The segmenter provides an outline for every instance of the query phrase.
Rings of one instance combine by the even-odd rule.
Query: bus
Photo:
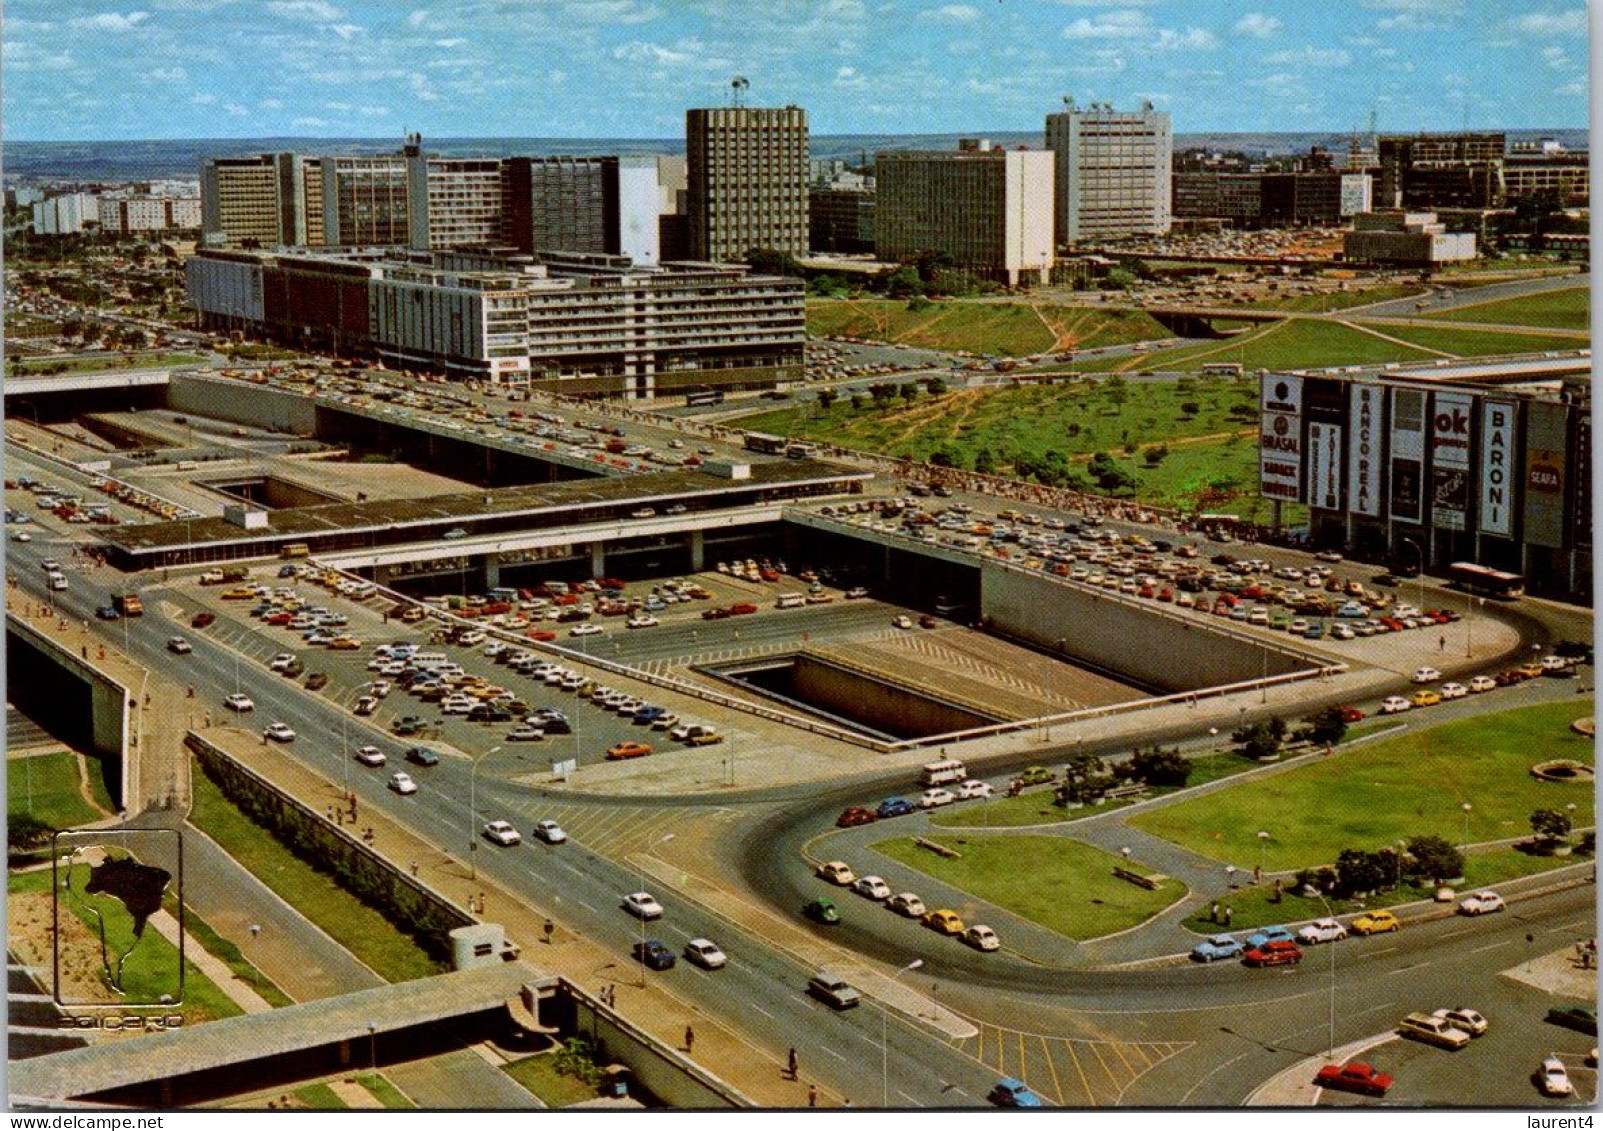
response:
[[[1458,586],[1468,592],[1497,599],[1511,600],[1524,594],[1524,578],[1519,574],[1493,569],[1472,562],[1456,562],[1449,567],[1450,578]]]
[[[685,396],[685,403],[687,407],[698,406],[721,405],[724,401],[725,395],[723,390],[713,389],[700,389],[687,392]]]
[[[757,432],[746,432],[744,436],[744,447],[749,450],[765,454],[780,454],[784,452],[789,441],[786,438]]]
[[[289,543],[280,548],[280,559],[287,559],[303,558],[309,556],[309,546],[305,543]]]
[[[792,459],[805,459],[817,457],[818,451],[817,444],[805,442],[789,442],[785,448],[785,456]]]

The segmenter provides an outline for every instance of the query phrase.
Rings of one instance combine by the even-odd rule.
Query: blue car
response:
[[[673,968],[676,963],[676,956],[664,943],[655,939],[650,939],[633,944],[632,951],[634,958],[651,969],[659,971]]]
[[[1263,928],[1249,936],[1246,940],[1245,945],[1247,949],[1261,949],[1271,942],[1286,941],[1295,942],[1295,938],[1284,926],[1275,925]]]
[[[277,576],[280,578],[291,578],[297,576],[298,571],[298,567],[292,564],[287,564],[280,567]]]
[[[1013,1078],[1005,1078],[994,1085],[986,1098],[996,1106],[1004,1108],[1040,1108],[1044,1106],[1043,1101],[1022,1082]]]
[[[1359,619],[1366,619],[1370,614],[1370,609],[1362,603],[1354,601],[1350,601],[1341,605],[1337,610],[1335,615],[1340,618]]]
[[[658,706],[650,706],[642,708],[635,713],[632,720],[634,724],[648,724],[667,713],[665,708]]]
[[[1216,935],[1196,945],[1191,952],[1190,956],[1193,961],[1206,962],[1236,958],[1243,954],[1245,947],[1242,942],[1229,935]]]
[[[900,797],[890,797],[881,802],[876,811],[878,817],[882,819],[910,814],[915,811],[915,806],[911,801]]]

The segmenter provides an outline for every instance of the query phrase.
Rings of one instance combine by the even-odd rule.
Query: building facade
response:
[[[107,233],[124,234],[193,230],[201,227],[201,203],[198,197],[152,196],[113,197],[102,195],[98,203],[100,229]]]
[[[876,155],[875,253],[881,259],[904,262],[927,252],[947,253],[959,268],[1015,287],[1022,282],[1047,283],[1054,260],[1053,221],[1054,156],[1046,151],[1004,150],[983,140],[965,143],[958,152],[922,151],[881,152]]]
[[[1582,361],[1571,378],[1522,381],[1518,366],[1437,376],[1431,372],[1352,376],[1336,373],[1264,373],[1261,378],[1260,494],[1269,499],[1308,504],[1313,541],[1366,557],[1442,570],[1460,560],[1522,574],[1531,590],[1569,597],[1589,597],[1592,553],[1590,406]]]
[[[873,253],[875,246],[875,224],[876,194],[874,189],[825,187],[815,185],[809,189],[809,243],[811,251],[854,254]]]
[[[794,106],[782,108],[734,107],[686,111],[688,246],[692,258],[710,262],[738,262],[754,249],[766,249],[794,256],[806,255],[808,244],[808,124],[805,110]]]
[[[1349,261],[1430,269],[1437,264],[1475,259],[1478,255],[1476,236],[1471,232],[1449,232],[1433,213],[1416,213],[1386,211],[1360,214],[1353,218],[1353,230],[1344,233],[1343,258]]]
[[[214,158],[201,164],[201,218],[202,242],[208,246],[270,247],[282,245],[315,246],[323,245],[322,159],[290,153],[275,153],[239,158]]]
[[[380,357],[395,365],[439,370],[458,377],[521,384],[581,395],[620,395],[640,399],[693,386],[766,388],[801,377],[805,331],[803,283],[799,280],[750,274],[744,267],[684,263],[641,268],[622,255],[546,255],[539,258],[503,253],[391,251],[324,253],[203,250],[187,263],[189,295],[208,329],[243,331],[298,345]]]
[[[1479,208],[1499,207],[1503,201],[1502,168],[1507,147],[1505,134],[1492,132],[1385,136],[1378,139],[1378,157],[1380,172],[1377,205],[1381,208],[1429,209],[1438,207]]]
[[[500,158],[444,158],[423,153],[420,136],[413,134],[403,150],[406,164],[408,243],[414,250],[436,250],[460,247],[487,247],[506,243],[507,232],[503,162]]]
[[[1103,103],[1077,108],[1071,99],[1065,99],[1065,111],[1046,115],[1046,144],[1055,156],[1054,236],[1059,245],[1092,242],[1135,235],[1162,235],[1171,227],[1172,126],[1169,114],[1154,111],[1149,102],[1140,111],[1120,112]]]
[[[407,157],[403,153],[383,156],[329,156],[321,159],[325,243],[335,246],[399,246],[407,244],[411,237]]]
[[[79,235],[89,227],[99,225],[99,200],[95,195],[84,193],[66,193],[33,203],[30,207],[31,217],[31,231],[36,235]]]

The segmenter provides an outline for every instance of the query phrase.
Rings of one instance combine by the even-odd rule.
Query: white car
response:
[[[372,682],[368,688],[368,694],[376,699],[381,699],[387,696],[392,689],[392,683],[388,680],[380,679]]]
[[[296,734],[294,730],[282,722],[276,722],[267,727],[264,733],[266,737],[274,741],[287,743],[295,740]]]
[[[886,902],[886,907],[904,916],[911,918],[922,918],[926,912],[926,908],[920,897],[914,893],[908,892],[902,892],[891,897]]]
[[[503,846],[512,846],[521,843],[521,835],[510,822],[502,820],[496,820],[486,824],[483,829],[483,835],[493,842]]]
[[[1472,693],[1478,694],[1496,690],[1497,685],[1494,678],[1486,675],[1477,675],[1470,680],[1469,689]]]
[[[890,887],[882,878],[872,875],[865,875],[857,880],[852,886],[852,890],[857,894],[876,901],[882,901],[890,897],[892,893]]]
[[[918,802],[919,809],[931,809],[951,804],[957,800],[957,795],[946,789],[938,787],[925,790]]]
[[[168,651],[177,654],[188,654],[192,652],[192,646],[186,639],[180,636],[173,636],[167,642],[167,647]]]
[[[899,629],[908,630],[912,629],[913,623],[909,617],[904,615],[895,617],[892,622],[893,626]]]
[[[26,543],[32,541],[32,534],[24,530],[20,530],[13,533],[12,540],[19,543]]]
[[[1331,627],[1330,634],[1333,639],[1346,640],[1354,639],[1356,634],[1352,628],[1344,624],[1336,624]]]
[[[846,590],[844,596],[847,600],[866,598],[868,595],[868,591],[865,587],[858,586]]]
[[[647,892],[636,892],[624,897],[621,905],[625,911],[638,918],[645,920],[650,920],[662,917],[664,913],[664,909],[656,899]]]
[[[1379,714],[1393,714],[1405,712],[1411,709],[1412,705],[1408,699],[1398,696],[1393,696],[1385,698],[1380,706]]]
[[[1568,670],[1573,665],[1573,661],[1564,657],[1550,654],[1541,657],[1540,664],[1544,672]]]
[[[535,837],[549,844],[561,844],[567,840],[567,835],[557,822],[547,819],[537,822],[533,829]]]
[[[365,716],[373,714],[378,706],[378,700],[369,694],[357,699],[352,709],[356,715]]]
[[[658,626],[661,622],[654,616],[647,614],[630,617],[626,622],[626,627],[632,629],[652,627]]]
[[[1468,1033],[1473,1037],[1480,1037],[1488,1031],[1489,1024],[1485,1017],[1473,1009],[1459,1007],[1438,1009],[1433,1012],[1433,1016],[1444,1019],[1454,1027]]]
[[[1506,909],[1505,901],[1497,892],[1488,889],[1475,892],[1460,902],[1458,909],[1459,914],[1475,916],[1502,911]]]
[[[683,954],[687,961],[709,970],[719,969],[727,964],[727,956],[715,943],[705,938],[695,938],[687,942]]]
[[[1411,677],[1411,681],[1417,684],[1421,684],[1433,682],[1441,678],[1441,671],[1427,666],[1416,669]]]
[[[398,772],[391,776],[387,786],[392,790],[404,796],[418,792],[418,786],[408,773]]]
[[[1348,928],[1333,918],[1322,918],[1299,929],[1296,934],[1297,942],[1307,945],[1338,941],[1348,937]]]
[[[1445,684],[1438,690],[1443,700],[1449,700],[1463,698],[1469,696],[1469,688],[1459,682],[1450,682]]]
[[[986,799],[995,791],[989,783],[975,779],[969,779],[961,783],[957,793],[958,799]]]
[[[279,653],[273,657],[269,664],[270,671],[281,672],[288,668],[294,662],[296,658],[294,654],[286,653]]]
[[[842,861],[828,861],[818,865],[815,869],[815,875],[839,886],[847,886],[854,883],[856,877],[849,865]]]
[[[569,633],[570,637],[578,637],[601,634],[603,630],[602,626],[594,624],[584,623],[580,623],[570,628]]]
[[[999,938],[990,927],[982,924],[978,924],[968,927],[961,936],[963,942],[981,951],[989,952],[999,950],[1001,946]]]
[[[382,766],[386,764],[386,756],[382,750],[373,745],[364,745],[358,749],[355,756],[358,761],[370,766]]]
[[[1544,1095],[1551,1097],[1571,1096],[1574,1092],[1574,1088],[1568,1077],[1564,1064],[1556,1054],[1552,1054],[1543,1059],[1535,1075],[1540,1089]]]
[[[247,712],[253,710],[254,704],[250,698],[242,693],[235,693],[227,696],[224,700],[224,705],[230,710],[237,712]]]

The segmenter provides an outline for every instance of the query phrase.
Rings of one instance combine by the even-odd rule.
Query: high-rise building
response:
[[[809,189],[809,243],[813,251],[844,253],[872,253],[875,244],[874,225],[877,192],[871,188],[843,188],[815,185]]]
[[[509,157],[505,162],[507,242],[523,252],[554,251],[624,255],[640,266],[653,266],[662,260],[659,225],[665,199],[656,157]]]
[[[276,153],[236,158],[212,158],[201,165],[202,242],[214,246],[238,246],[319,245],[323,243],[322,174],[321,159],[290,153]]]
[[[1503,198],[1502,171],[1506,148],[1506,134],[1492,133],[1423,134],[1412,136],[1386,136],[1378,139],[1378,156],[1381,173],[1377,205],[1386,208],[1475,207],[1483,208],[1500,206]]]
[[[1064,110],[1046,117],[1046,142],[1056,161],[1055,229],[1058,244],[1071,244],[1169,232],[1171,222],[1172,129],[1170,115],[1155,111],[1149,102],[1133,113],[1116,111],[1109,105],[1094,103],[1082,108],[1066,97]]]
[[[752,249],[766,249],[797,256],[806,254],[808,241],[808,129],[806,111],[793,106],[781,108],[734,107],[686,111],[688,180],[687,195],[690,254],[697,259],[716,262],[741,261]]]
[[[876,154],[875,253],[883,259],[906,260],[925,252],[945,252],[959,268],[1014,286],[1023,281],[1048,282],[1054,259],[1053,222],[1054,157],[1050,152],[996,149],[984,141],[965,141],[958,152],[918,151],[883,152]]]
[[[321,158],[325,239],[328,244],[338,246],[390,246],[407,244],[410,234],[407,158],[403,153],[380,156],[330,156]]]
[[[502,158],[445,158],[424,153],[420,134],[411,134],[402,151],[406,162],[409,245],[418,250],[497,245],[507,241]]]

